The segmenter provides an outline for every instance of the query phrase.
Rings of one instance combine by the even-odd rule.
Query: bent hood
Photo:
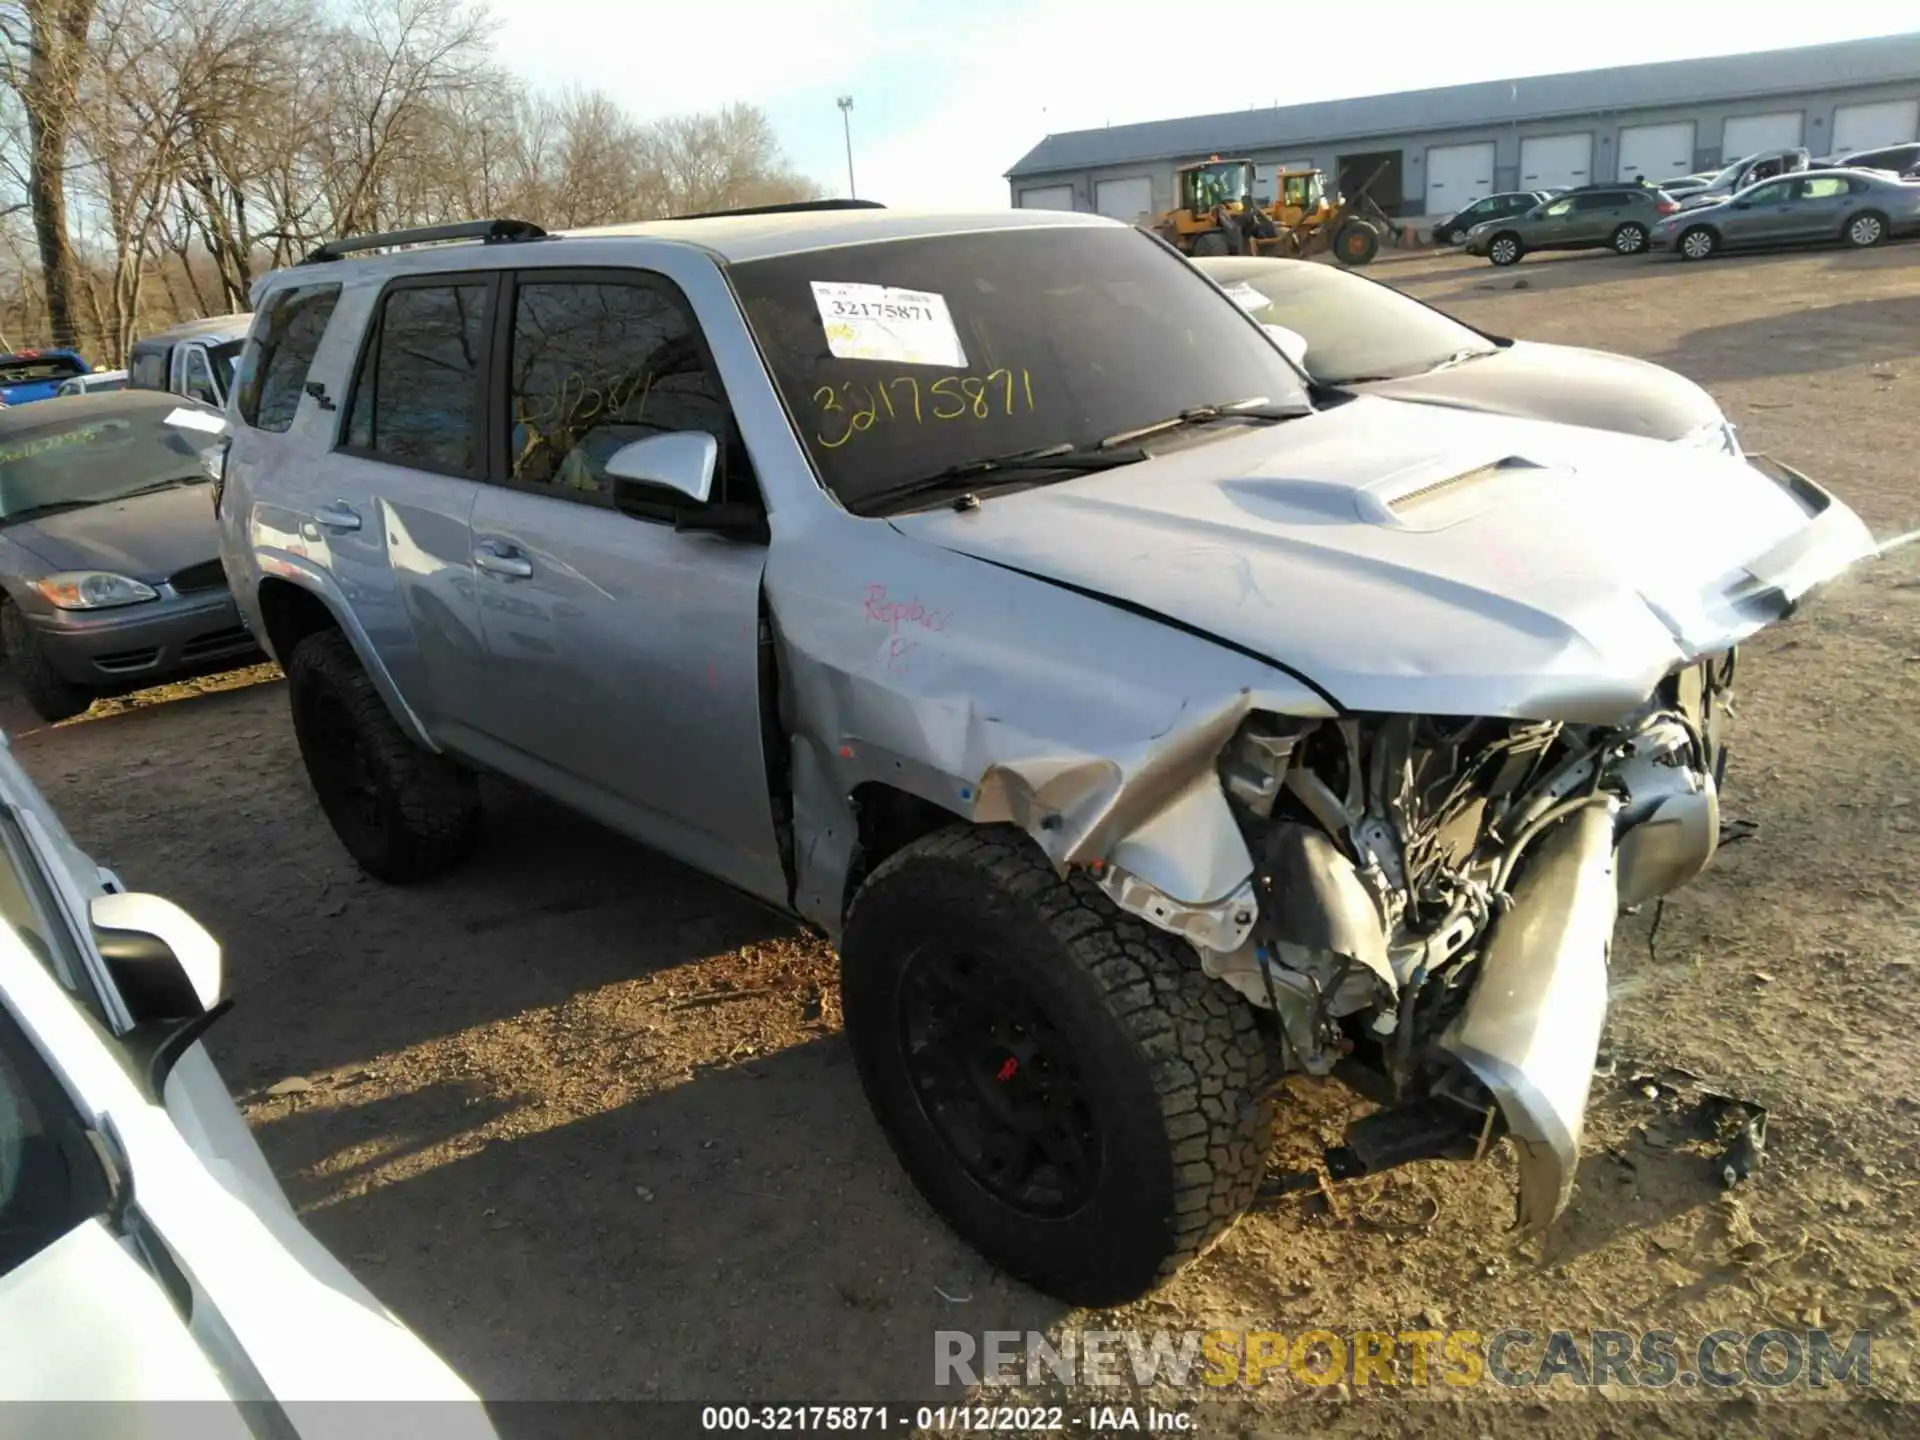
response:
[[[1317,685],[1348,710],[1609,722],[1635,708],[1671,669],[1736,642],[1787,612],[1801,596],[1876,548],[1864,525],[1842,504],[1792,471],[1773,476],[1744,461],[1606,432],[1363,397],[1300,420],[1200,443],[1139,464],[988,499],[976,510],[937,509],[894,518],[895,528],[919,540],[1145,610],[1270,659]]]
[[[50,571],[97,569],[121,574],[150,583],[160,581],[182,569],[217,558],[219,552],[217,526],[208,485],[195,484],[55,514],[9,527],[6,535],[45,563]]]
[[[1647,361],[1576,347],[1518,341],[1498,352],[1430,373],[1355,386],[1366,393],[1397,399],[1598,428],[1665,441],[1678,441],[1723,419],[1718,405],[1703,388],[1673,371]]]

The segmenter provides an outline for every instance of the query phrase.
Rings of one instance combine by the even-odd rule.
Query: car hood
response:
[[[1396,399],[1611,430],[1659,440],[1679,440],[1724,419],[1718,405],[1702,387],[1664,367],[1628,357],[1580,348],[1516,341],[1496,353],[1427,374],[1368,383],[1354,388]]]
[[[1642,703],[1665,673],[1736,642],[1785,613],[1800,596],[1876,548],[1864,525],[1845,506],[1790,471],[1777,480],[1745,461],[1607,432],[1361,397],[1310,417],[1199,444],[1131,466],[987,499],[979,508],[930,510],[893,518],[903,534],[1156,615],[1282,665],[1349,710],[1613,722]]]
[[[49,571],[104,569],[150,583],[159,581],[184,568],[218,557],[218,534],[208,485],[194,484],[44,517],[7,527],[6,536],[44,562]]]

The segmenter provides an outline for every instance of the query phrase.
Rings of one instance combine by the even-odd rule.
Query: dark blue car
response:
[[[91,367],[77,352],[61,349],[26,350],[0,355],[0,404],[11,406],[52,398],[62,383],[76,376],[91,373]]]

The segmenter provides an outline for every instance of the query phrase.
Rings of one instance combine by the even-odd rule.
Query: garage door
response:
[[[1920,100],[1902,100],[1836,107],[1832,131],[1832,150],[1836,154],[1914,141],[1920,137]]]
[[[1626,127],[1621,130],[1619,140],[1617,181],[1630,182],[1637,176],[1656,182],[1685,175],[1693,171],[1694,127],[1693,122],[1679,122],[1669,124]]]
[[[1592,132],[1577,133],[1524,138],[1521,143],[1520,188],[1527,190],[1555,187],[1570,188],[1591,183]]]
[[[1063,210],[1070,211],[1074,209],[1072,186],[1059,186],[1028,189],[1020,192],[1019,208]]]
[[[1721,151],[1723,164],[1730,164],[1737,159],[1764,151],[1801,145],[1802,115],[1797,111],[1735,117],[1728,119],[1724,124]]]
[[[1095,209],[1097,213],[1129,223],[1137,223],[1150,217],[1152,210],[1152,186],[1148,177],[1132,177],[1127,179],[1097,181],[1095,191]]]
[[[1474,201],[1493,193],[1495,149],[1493,142],[1474,144],[1429,147],[1426,153],[1426,177],[1424,214],[1435,216],[1456,213]]]

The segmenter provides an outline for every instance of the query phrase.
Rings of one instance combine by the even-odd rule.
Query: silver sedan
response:
[[[1728,249],[1838,241],[1859,249],[1877,245],[1889,237],[1920,232],[1920,183],[1862,170],[1818,170],[1782,177],[1748,188],[1719,203],[1678,213],[1656,223],[1649,238],[1651,250],[1674,249],[1685,260],[1702,260]]]

